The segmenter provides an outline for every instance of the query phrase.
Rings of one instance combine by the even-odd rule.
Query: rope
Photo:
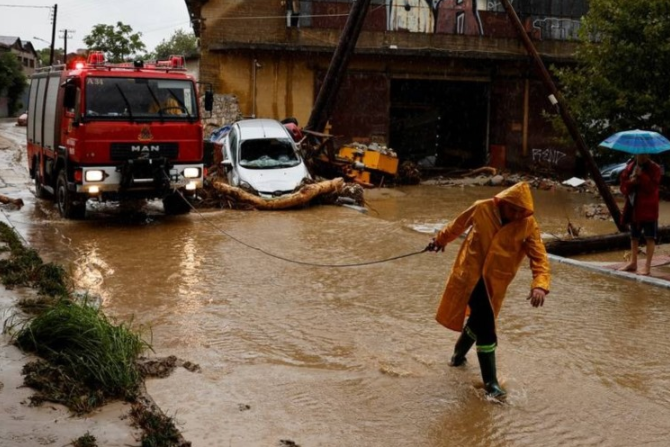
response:
[[[222,229],[208,219],[185,198],[181,191],[176,191],[192,210],[196,212],[207,224],[211,226],[217,231],[240,244],[246,247],[257,251],[273,258],[287,262],[300,265],[316,267],[339,268],[364,266],[383,263],[420,254],[426,252],[427,248],[421,250],[392,257],[377,260],[367,261],[356,263],[331,264],[325,263],[316,263],[292,259],[271,253],[261,248],[249,244],[233,236]]]

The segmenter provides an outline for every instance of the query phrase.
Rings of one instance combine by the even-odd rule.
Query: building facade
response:
[[[329,132],[345,143],[354,140],[377,141],[395,149],[401,158],[415,161],[435,157],[439,167],[470,168],[493,162],[499,166],[530,168],[535,166],[568,172],[573,168],[575,148],[558,146],[544,114],[555,113],[533,64],[500,2],[485,0],[372,0],[329,123]],[[215,92],[236,95],[244,116],[282,119],[291,116],[306,124],[352,5],[352,0],[186,0],[194,30],[201,46],[200,81],[213,84]],[[576,46],[576,34],[588,3],[584,0],[513,0],[514,7],[547,66],[571,63]]]
[[[20,37],[10,36],[0,36],[0,52],[10,52],[15,54],[21,64],[23,72],[29,78],[38,66],[38,56],[31,42],[27,41],[21,41]],[[0,92],[0,117],[7,117],[9,105],[5,92]],[[22,104],[27,104],[27,97],[25,97]],[[27,95],[27,88],[24,94]]]

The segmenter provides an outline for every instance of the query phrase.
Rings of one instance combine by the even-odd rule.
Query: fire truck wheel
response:
[[[178,215],[185,214],[189,213],[191,208],[189,204],[183,196],[177,192],[173,192],[163,198],[163,203],[164,211],[166,215]]]
[[[56,192],[56,199],[58,208],[61,216],[67,219],[81,219],[85,218],[86,200],[77,200],[74,194],[67,189],[67,179],[65,171],[62,169],[58,176]]]
[[[39,173],[37,166],[35,169],[34,179],[35,193],[35,197],[39,199],[44,199],[49,197],[49,193],[43,186],[43,180]]]

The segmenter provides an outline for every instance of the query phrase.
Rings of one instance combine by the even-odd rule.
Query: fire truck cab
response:
[[[203,163],[203,133],[196,81],[185,72],[183,57],[174,56],[168,61],[146,64],[142,62],[115,64],[105,63],[103,52],[92,52],[86,61],[75,61],[66,66],[45,67],[31,77],[27,137],[28,165],[37,197],[54,199],[62,216],[66,218],[85,218],[87,200],[116,201],[143,199],[162,199],[166,214],[189,213],[191,206],[188,201],[202,185],[205,174]],[[206,92],[204,101],[206,110],[212,110],[212,92]]]

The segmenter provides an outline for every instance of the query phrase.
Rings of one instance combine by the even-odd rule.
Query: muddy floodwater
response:
[[[445,253],[426,253],[378,264],[350,268],[308,266],[304,263],[345,264],[381,260],[421,250],[435,230],[477,199],[489,197],[502,188],[419,186],[369,192],[367,215],[345,207],[323,206],[288,212],[216,211],[171,218],[161,216],[159,205],[145,218],[134,222],[102,208],[84,222],[60,220],[52,204],[41,201],[24,209],[13,223],[24,228],[29,242],[48,260],[60,261],[73,271],[80,287],[101,298],[106,313],[151,330],[155,356],[174,355],[201,365],[201,374],[179,369],[169,378],[148,381],[149,392],[195,446],[253,447],[258,446],[413,446],[664,446],[670,444],[670,291],[553,262],[553,289],[543,309],[532,308],[526,300],[531,276],[526,262],[510,287],[499,321],[498,372],[509,393],[507,405],[492,404],[484,398],[476,355],[471,353],[466,368],[450,368],[447,363],[458,335],[439,326],[434,319],[437,303],[460,241],[448,246]],[[534,191],[538,220],[544,233],[564,236],[568,218],[588,235],[615,232],[614,224],[580,218],[579,208],[594,197],[560,191]],[[665,203],[661,225],[670,223]],[[622,253],[613,253],[612,262],[621,262]]]

